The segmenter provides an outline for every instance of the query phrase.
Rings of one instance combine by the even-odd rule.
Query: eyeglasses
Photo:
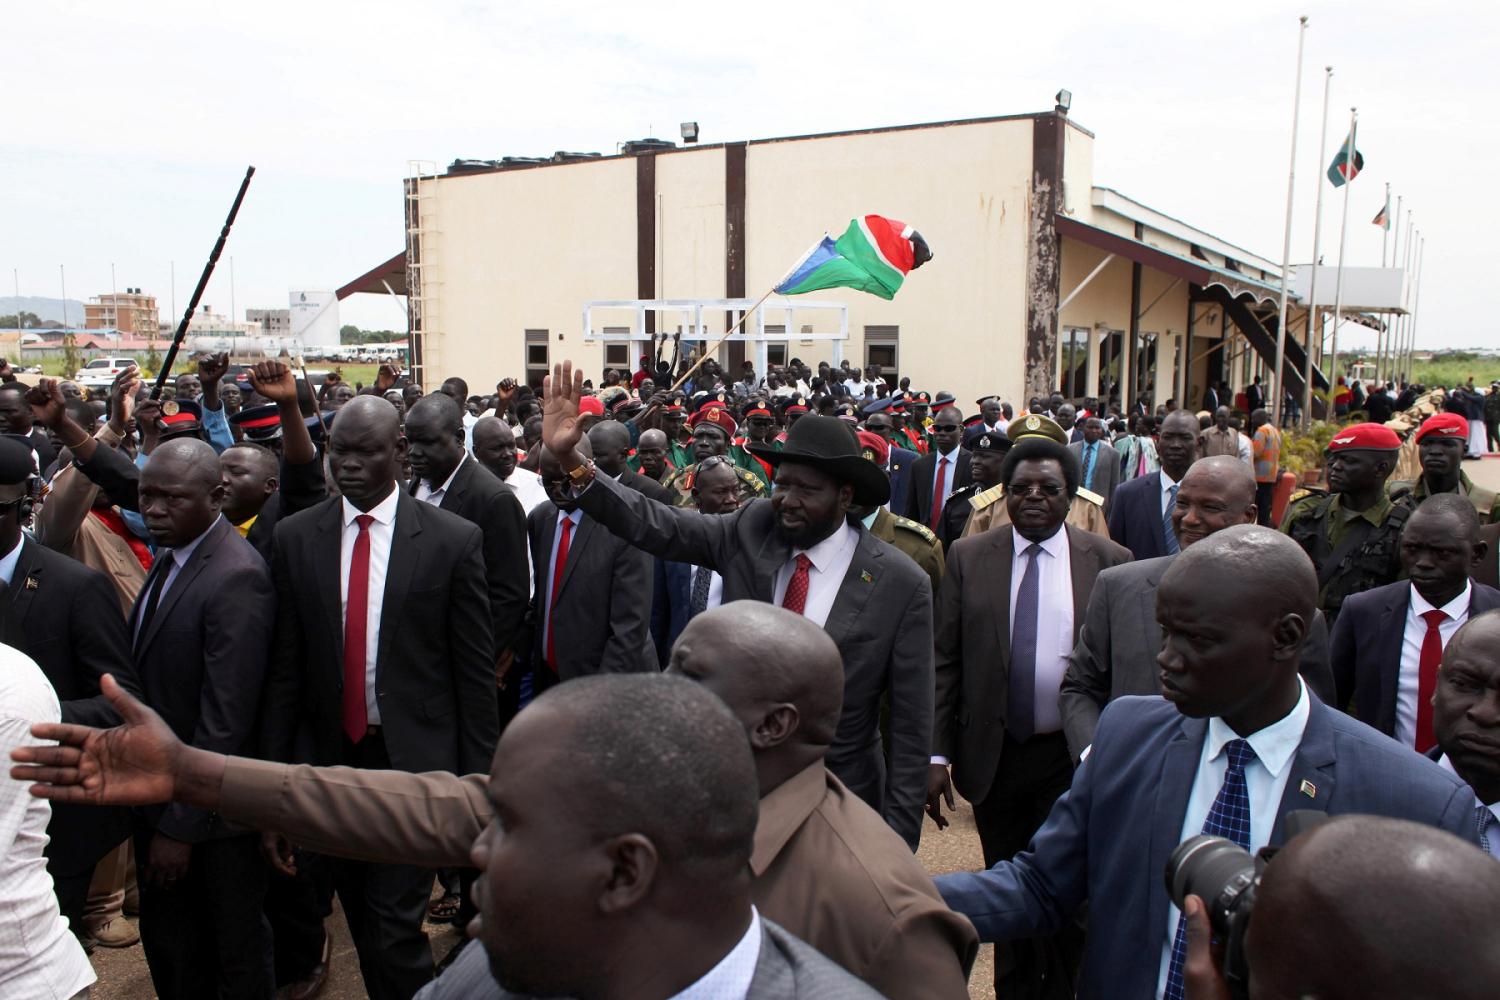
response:
[[[1042,496],[1050,498],[1056,498],[1064,492],[1064,488],[1055,484],[1044,484],[1038,485],[1014,483],[1006,487],[1006,493],[1023,497]]]
[[[727,456],[717,455],[711,455],[698,463],[698,472],[701,473],[707,470],[720,465],[729,466],[734,465]]]
[[[931,430],[937,432],[952,432],[958,430],[961,425],[948,423],[946,424],[935,424],[931,425]]]

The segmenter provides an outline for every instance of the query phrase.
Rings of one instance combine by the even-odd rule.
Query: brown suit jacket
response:
[[[89,513],[99,488],[72,464],[58,471],[51,482],[48,496],[37,513],[34,527],[36,538],[40,543],[104,574],[112,584],[123,614],[128,615],[148,573],[126,542]],[[101,447],[112,446],[114,439],[105,427],[96,435]]]
[[[971,802],[982,801],[990,791],[1003,746],[1007,711],[1010,646],[1010,585],[1014,530],[998,529],[958,540],[949,551],[936,619],[934,755],[946,756],[952,763],[954,787]],[[1067,523],[1073,598],[1073,638],[1075,646],[1084,620],[1093,583],[1103,569],[1130,561],[1129,550]]]
[[[1481,538],[1489,547],[1473,575],[1474,580],[1500,590],[1500,562],[1496,562],[1500,555],[1500,523],[1484,525],[1480,532]]]
[[[978,948],[978,935],[968,920],[948,909],[903,840],[874,811],[819,764],[806,768],[763,798],[752,858],[753,900],[762,913],[889,997],[967,998],[966,978]],[[230,757],[223,779],[220,814],[286,833],[302,847],[336,856],[442,867],[467,865],[472,844],[492,818],[483,775],[420,774],[274,764]]]

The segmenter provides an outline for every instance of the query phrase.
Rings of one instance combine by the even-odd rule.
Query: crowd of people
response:
[[[1486,997],[1500,980],[1500,949],[1488,914],[1499,894],[1500,749],[1500,505],[1462,471],[1473,428],[1462,397],[1410,428],[1411,476],[1399,480],[1402,436],[1380,421],[1341,425],[1327,447],[1327,489],[1279,492],[1282,440],[1257,381],[1237,398],[1212,388],[1202,411],[1036,395],[1019,409],[993,395],[968,403],[842,364],[725,371],[711,358],[586,378],[565,361],[539,388],[506,379],[479,396],[458,376],[429,391],[385,365],[372,385],[306,384],[284,360],[237,367],[218,354],[154,388],[128,368],[101,400],[50,378],[28,385],[0,370],[0,736],[16,764],[0,803],[0,996],[87,997],[94,949],[139,941],[162,999],[312,997],[327,986],[334,898],[355,942],[364,992],[372,998],[962,998],[981,942],[994,942],[997,998],[1244,996],[1245,980],[1223,956],[1222,900],[1175,896],[1162,876],[1178,844],[1204,834],[1262,858],[1252,928],[1241,954],[1259,997]],[[970,802],[986,869],[931,877],[913,855],[922,837],[948,837],[957,794]],[[465,922],[474,940],[435,960],[423,922]],[[1308,830],[1288,816],[1308,811],[1339,817]]]

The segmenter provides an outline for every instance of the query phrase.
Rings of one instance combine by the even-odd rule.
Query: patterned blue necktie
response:
[[[690,618],[706,611],[709,595],[713,571],[706,567],[694,567],[690,600]]]
[[[1244,768],[1257,756],[1244,738],[1228,741],[1224,748],[1228,758],[1228,766],[1222,786],[1206,818],[1201,833],[1226,838],[1246,850],[1250,850],[1250,806]],[[1175,936],[1164,994],[1165,1000],[1184,1000],[1183,970],[1187,921],[1180,916]]]
[[[1039,577],[1038,558],[1042,551],[1041,544],[1032,543],[1022,553],[1028,560],[1017,594],[1011,637],[1011,656],[1008,681],[1007,733],[1017,742],[1024,742],[1034,734],[1034,699],[1039,603]]]
[[[1172,516],[1178,491],[1178,485],[1174,484],[1168,490],[1169,495],[1165,510],[1162,517],[1162,525],[1164,546],[1167,554],[1178,554],[1180,550],[1172,520]]]
[[[1496,850],[1500,845],[1492,843],[1489,837],[1488,832],[1490,825],[1496,821],[1488,806],[1481,803],[1476,807],[1479,830],[1479,844],[1486,854],[1495,855]]]
[[[1088,443],[1084,450],[1086,454],[1083,473],[1083,489],[1092,490],[1093,479],[1097,447],[1097,443]]]

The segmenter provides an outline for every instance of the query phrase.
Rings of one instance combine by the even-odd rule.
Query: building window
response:
[[[766,342],[766,357],[768,365],[785,366],[788,355],[787,342],[783,340]],[[767,324],[764,329],[767,336],[777,336],[786,337],[786,325],[775,325]]]
[[[526,351],[526,382],[535,390],[540,391],[543,379],[549,374],[550,363],[549,356],[549,332],[545,329],[525,329]]]
[[[899,384],[899,327],[894,325],[869,325],[864,327],[865,372],[872,365],[878,365],[881,369],[881,375],[893,388]]]
[[[630,372],[629,343],[607,343],[605,345],[605,356],[604,360],[605,366],[621,371],[628,375]]]
[[[1059,383],[1062,394],[1071,401],[1088,396],[1087,376],[1090,330],[1085,328],[1065,328],[1062,332],[1059,356],[1061,368]]]

